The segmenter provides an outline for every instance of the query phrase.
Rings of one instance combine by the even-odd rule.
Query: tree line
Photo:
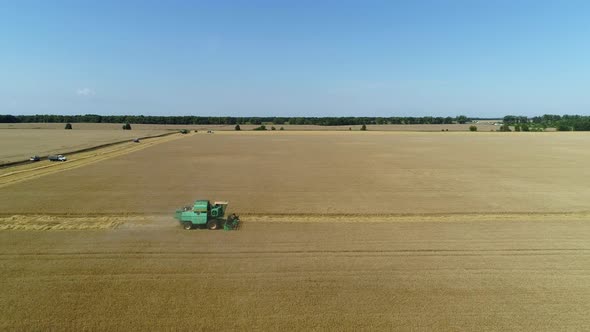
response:
[[[151,124],[170,124],[225,125],[248,124],[260,125],[266,123],[281,125],[287,124],[294,125],[309,125],[332,126],[382,124],[442,124],[465,123],[471,119],[463,115],[452,117],[433,117],[429,116],[421,117],[216,117],[194,116],[145,116],[125,115],[105,116],[92,114],[84,115],[0,115],[0,123],[118,123]]]
[[[145,124],[220,125],[228,125],[251,124],[256,125],[269,124],[282,125],[286,124],[297,125],[342,126],[355,125],[388,124],[442,124],[465,123],[481,118],[469,118],[463,115],[452,117],[434,117],[430,116],[418,117],[228,117],[192,116],[155,116],[133,115],[105,115],[88,114],[80,115],[0,115],[0,123],[122,123]],[[524,116],[508,115],[503,118],[504,125],[526,130],[543,130],[547,128],[555,128],[560,131],[590,131],[590,116],[574,115],[546,115],[531,117]]]
[[[590,131],[590,116],[574,115],[558,115],[544,114],[546,115],[532,117],[508,115],[503,118],[504,124],[522,128],[535,128],[539,129],[554,128],[559,131]]]

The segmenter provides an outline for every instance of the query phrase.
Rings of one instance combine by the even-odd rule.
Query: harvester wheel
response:
[[[191,222],[184,222],[183,224],[183,228],[186,230],[191,230],[193,225],[192,224]]]
[[[216,230],[218,227],[219,226],[217,220],[209,220],[207,223],[207,225],[208,229],[212,230]]]

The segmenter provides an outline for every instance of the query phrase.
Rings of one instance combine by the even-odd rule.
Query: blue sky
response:
[[[458,1],[233,1],[14,1],[0,1],[0,114],[118,114],[248,116],[438,116],[465,114],[470,116],[493,117],[508,114],[590,114],[590,1]]]

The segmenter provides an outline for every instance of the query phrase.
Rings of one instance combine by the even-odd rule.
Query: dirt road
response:
[[[510,222],[291,223],[250,223],[237,232],[197,230],[184,232],[172,219],[165,218],[148,226],[123,227],[115,230],[38,232],[24,231],[0,232],[0,309],[0,329],[29,330],[92,330],[235,329],[298,330],[319,329],[350,330],[526,330],[537,331],[580,330],[590,326],[590,244],[590,225],[586,222]]]
[[[155,145],[185,137],[177,133],[172,133],[161,136],[145,138],[139,143],[130,142],[118,143],[113,145],[67,155],[69,161],[65,162],[54,162],[47,160],[8,167],[4,168],[0,168],[0,188],[6,186],[60,172],[77,168],[91,164],[145,149]]]

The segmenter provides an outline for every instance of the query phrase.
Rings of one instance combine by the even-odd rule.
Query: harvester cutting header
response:
[[[234,230],[238,228],[240,221],[238,215],[232,214],[225,219],[224,217],[228,203],[223,201],[216,201],[211,204],[211,202],[207,200],[196,200],[193,206],[188,206],[175,211],[175,217],[182,225],[184,229],[189,230],[193,228],[200,228],[205,227],[211,230],[214,230],[222,227],[226,230]]]

